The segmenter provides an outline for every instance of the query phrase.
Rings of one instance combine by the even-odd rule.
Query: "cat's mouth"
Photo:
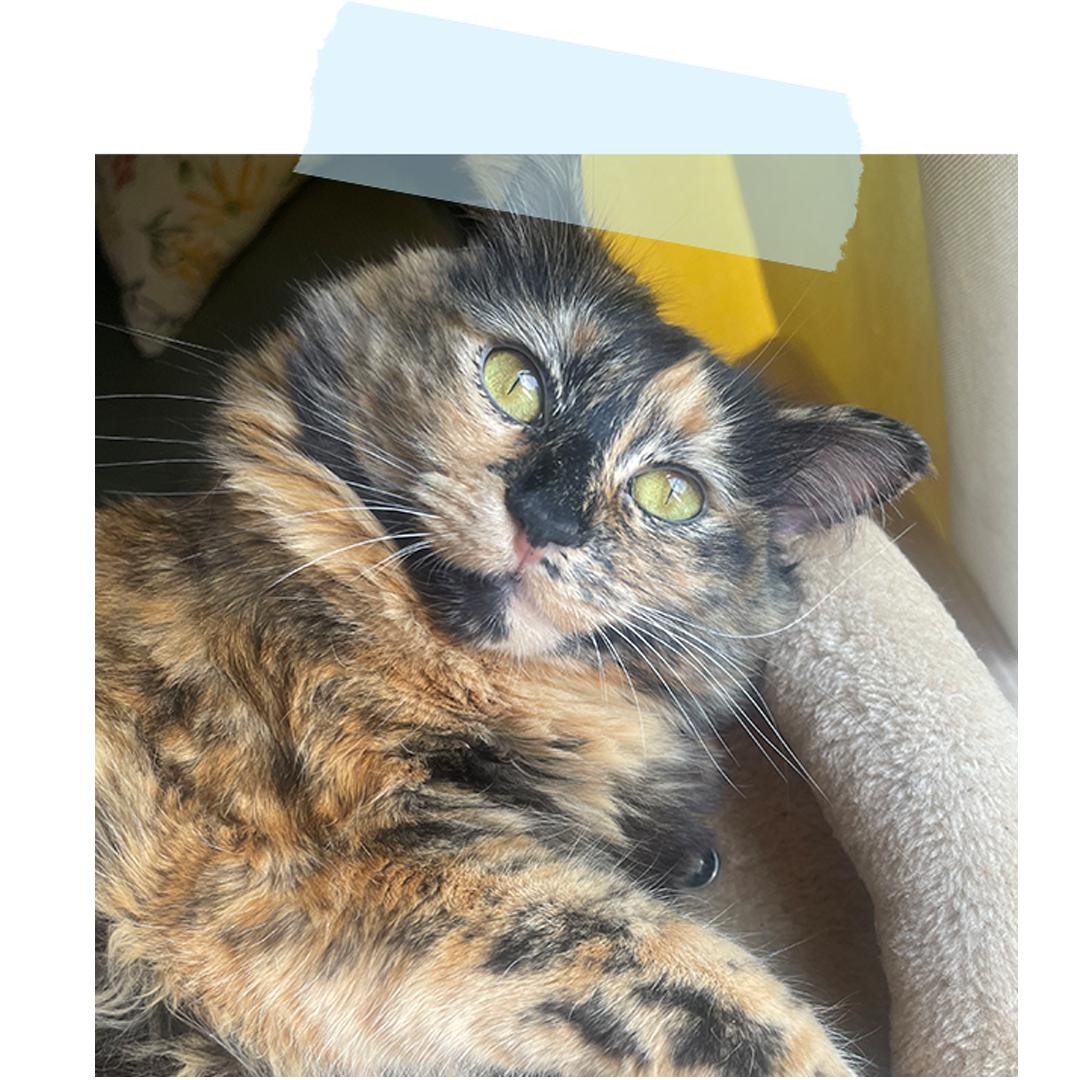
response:
[[[530,544],[523,526],[511,517],[512,537],[506,568],[505,585],[501,591],[504,605],[502,623],[504,633],[489,643],[500,651],[508,651],[518,655],[533,655],[555,651],[566,636],[566,631],[556,626],[538,603],[529,584],[534,575],[544,572],[539,565],[552,553],[554,545],[549,544],[539,547]]]
[[[532,545],[524,527],[509,512],[490,518],[485,528],[442,529],[442,535],[469,534],[468,548],[460,537],[448,552],[426,550],[395,534],[417,531],[410,523],[383,521],[405,555],[402,562],[428,607],[445,629],[474,644],[519,657],[557,654],[568,638],[589,629],[590,613],[579,610],[577,599],[569,593],[559,544]],[[377,516],[390,519],[384,511]]]
[[[487,643],[499,650],[523,656],[557,653],[569,638],[593,631],[603,620],[603,613],[595,609],[595,603],[583,602],[570,585],[573,575],[567,559],[573,553],[556,543],[535,546],[529,542],[525,528],[510,514],[512,538],[499,592],[503,609],[502,626],[505,633]]]

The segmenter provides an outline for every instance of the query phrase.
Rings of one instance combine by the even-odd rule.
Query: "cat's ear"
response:
[[[852,407],[828,406],[781,408],[774,440],[773,472],[767,501],[773,511],[776,534],[782,540],[851,520],[900,494],[931,470],[929,450],[925,442],[911,427],[885,416]]]
[[[578,225],[589,225],[584,199],[580,155],[465,155],[460,162],[478,193],[477,205],[498,211]]]

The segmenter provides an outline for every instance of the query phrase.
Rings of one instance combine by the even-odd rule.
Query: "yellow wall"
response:
[[[665,317],[690,329],[726,355],[738,356],[772,336],[776,328],[750,223],[743,202],[734,161],[730,155],[582,155],[582,177],[591,220],[598,223],[614,219],[636,223],[641,233],[606,232],[616,256],[651,284],[661,299]],[[683,241],[689,236],[710,247],[692,246]],[[677,206],[671,193],[678,192]]]
[[[607,233],[616,257],[636,271],[657,292],[665,318],[688,328],[726,356],[739,357],[773,336],[777,326],[767,291],[762,262],[753,258],[622,234]]]
[[[762,263],[763,274],[778,321],[788,320],[783,332],[793,334],[815,368],[834,391],[836,398],[899,418],[915,427],[929,442],[939,477],[919,484],[912,494],[922,513],[948,539],[948,447],[941,371],[917,169],[914,156],[865,156],[856,220],[835,273],[821,272],[778,263]]]
[[[848,402],[893,416],[912,425],[928,440],[939,475],[918,485],[912,494],[918,509],[948,539],[948,449],[939,357],[917,169],[914,156],[865,156],[856,221],[848,235],[843,258],[835,272],[820,271],[689,246],[609,233],[616,254],[655,287],[667,317],[686,326],[729,357],[747,357],[772,383],[783,386],[795,397]]]

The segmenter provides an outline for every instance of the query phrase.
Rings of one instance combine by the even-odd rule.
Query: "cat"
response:
[[[214,488],[182,500],[129,499],[97,513],[97,910],[101,964],[98,1012],[112,1069],[121,1054],[189,1075],[543,1074],[848,1075],[851,1067],[819,1021],[751,955],[681,912],[679,893],[714,875],[718,861],[703,821],[717,799],[723,726],[757,714],[762,640],[789,621],[799,604],[794,538],[851,520],[899,494],[929,470],[927,444],[905,424],[852,407],[782,405],[686,331],[661,320],[653,297],[588,228],[491,212],[458,248],[419,247],[309,289],[281,329],[229,367],[207,438]]]

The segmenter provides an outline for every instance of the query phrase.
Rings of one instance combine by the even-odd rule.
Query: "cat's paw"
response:
[[[680,1075],[773,1076],[850,1076],[856,1074],[811,1008],[797,998],[759,962],[730,941],[707,934],[692,942],[697,929],[669,927],[660,947],[666,973],[646,984],[637,981],[630,993],[643,1011],[636,1016],[640,1030],[658,1026],[660,1057],[666,1058],[666,1071]],[[693,956],[709,962],[703,978],[687,969],[687,960]]]
[[[786,1033],[784,1052],[774,1060],[773,1076],[812,1076],[827,1077],[852,1076],[856,1074],[816,1018],[804,1006],[798,1006],[789,1020],[789,1026]]]

